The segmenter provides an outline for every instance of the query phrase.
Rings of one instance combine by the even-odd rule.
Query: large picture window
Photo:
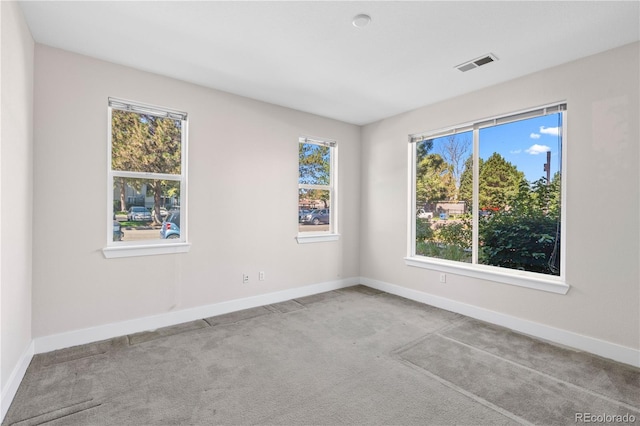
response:
[[[301,137],[298,144],[299,162],[298,185],[298,242],[304,242],[321,241],[329,239],[333,239],[337,236],[336,213],[336,173],[337,149],[335,141],[322,139]]]
[[[186,197],[186,163],[187,113],[109,98],[109,124],[107,246],[104,255],[111,256],[135,255],[182,251],[174,248],[166,250],[171,244],[186,242],[186,218],[184,213]],[[152,246],[165,247],[165,251],[153,250]],[[151,250],[138,250],[142,246]]]
[[[536,287],[536,281],[564,293],[563,248],[563,186],[562,175],[564,130],[566,104],[557,104],[533,110],[472,123],[443,130],[410,136],[412,185],[411,194],[411,225],[409,264],[474,275],[474,272],[500,275],[500,281]]]

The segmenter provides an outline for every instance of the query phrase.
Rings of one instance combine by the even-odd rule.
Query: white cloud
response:
[[[538,139],[542,136],[539,134],[535,133],[531,133],[530,136],[531,139]]]
[[[535,144],[525,150],[527,151],[526,152],[532,155],[537,155],[542,153],[546,153],[546,152],[551,150],[549,146],[543,145]]]
[[[550,135],[558,136],[560,128],[558,127],[547,127],[541,126],[540,129],[540,133]]]
[[[519,154],[523,151],[519,149],[520,150],[513,150],[509,152],[512,154]]]

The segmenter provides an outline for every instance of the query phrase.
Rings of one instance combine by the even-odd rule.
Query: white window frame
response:
[[[336,140],[322,138],[301,136],[298,140],[298,150],[301,143],[305,143],[326,146],[330,148],[330,181],[329,185],[318,185],[302,184],[298,183],[298,195],[300,189],[309,189],[328,190],[330,194],[330,226],[328,231],[310,232],[298,233],[296,239],[299,244],[335,241],[339,239],[340,235],[338,232],[338,169],[338,145]]]
[[[133,101],[118,99],[109,97],[108,101],[107,128],[108,133],[107,138],[107,178],[106,235],[107,246],[103,248],[104,258],[116,258],[140,256],[181,253],[189,252],[187,213],[188,204],[187,193],[187,163],[188,117],[187,113],[163,107],[154,106]],[[181,213],[180,236],[178,240],[165,240],[161,239],[134,241],[113,241],[113,212],[114,190],[113,182],[116,177],[171,180],[180,181],[180,207]],[[180,175],[112,170],[112,111],[115,109],[163,117],[166,117],[181,121],[181,171]]]
[[[481,279],[560,294],[566,294],[570,287],[566,281],[566,239],[567,221],[566,187],[567,113],[566,102],[564,101],[530,109],[423,133],[409,135],[408,154],[409,171],[408,176],[408,229],[406,265],[416,267]],[[562,113],[561,180],[561,237],[560,258],[561,270],[559,276],[552,276],[534,272],[522,271],[477,263],[478,221],[478,208],[473,208],[473,258],[472,263],[461,262],[416,255],[416,174],[417,142],[469,131],[473,131],[473,199],[474,207],[478,205],[479,184],[479,133],[480,129],[550,114]]]

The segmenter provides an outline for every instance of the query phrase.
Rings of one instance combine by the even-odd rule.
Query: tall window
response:
[[[299,166],[298,189],[298,225],[299,235],[334,234],[336,233],[336,166],[337,149],[335,141],[300,137],[299,142]]]
[[[448,266],[463,265],[463,269],[509,272],[529,278],[558,279],[562,276],[562,160],[563,124],[566,112],[566,104],[558,104],[525,112],[455,127],[450,129],[411,136],[413,185],[412,194],[412,241],[410,257]]]
[[[186,113],[109,98],[109,130],[108,206],[108,246],[123,247],[138,245],[165,244],[186,241],[185,213],[179,211],[185,207],[186,195],[186,153],[187,117]]]

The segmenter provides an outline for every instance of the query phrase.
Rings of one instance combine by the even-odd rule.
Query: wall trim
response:
[[[587,352],[616,361],[640,368],[640,350],[624,346],[557,328],[468,304],[377,280],[361,277],[360,284],[399,296],[440,308],[511,329],[521,333],[571,348]]]
[[[79,345],[86,344],[139,332],[154,330],[160,328],[241,310],[285,301],[315,294],[343,288],[359,284],[359,277],[340,279],[269,293],[202,306],[124,321],[35,338],[35,353],[38,354]]]
[[[33,339],[19,359],[15,367],[9,377],[5,386],[1,391],[0,408],[0,424],[4,419],[6,414],[26,373],[28,367],[35,353],[35,347]]]
[[[134,333],[141,332],[241,310],[276,303],[360,284],[392,294],[508,328],[521,333],[568,347],[587,352],[640,368],[640,350],[627,347],[494,311],[385,282],[364,277],[354,277],[325,282],[269,293],[146,317],[35,338],[20,359],[2,392],[0,420],[4,418],[31,361],[34,355],[60,349],[99,341]]]

